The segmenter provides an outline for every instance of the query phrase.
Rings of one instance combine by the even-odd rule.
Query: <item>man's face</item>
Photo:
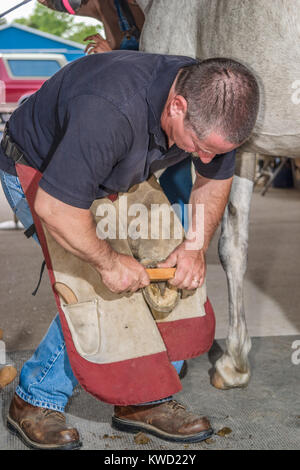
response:
[[[169,146],[173,145],[175,143],[179,148],[200,158],[202,162],[206,164],[210,162],[217,154],[221,154],[229,152],[236,148],[239,145],[230,143],[223,137],[218,134],[217,131],[212,131],[209,135],[202,139],[198,138],[192,129],[188,128],[185,123],[186,107],[186,101],[179,95],[173,94],[165,107],[161,119],[161,125],[168,138]]]
[[[209,135],[202,139],[199,139],[193,131],[185,126],[184,123],[179,124],[177,121],[172,130],[173,141],[177,146],[188,153],[192,153],[194,157],[199,157],[204,164],[210,163],[213,158],[218,154],[228,153],[238,146],[229,142],[215,132],[211,132]]]

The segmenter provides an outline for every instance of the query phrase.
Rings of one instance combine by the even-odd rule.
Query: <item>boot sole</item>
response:
[[[42,450],[74,450],[80,448],[82,445],[82,441],[72,442],[62,446],[60,445],[55,445],[39,444],[29,439],[17,423],[8,416],[7,417],[7,427],[10,432],[18,437],[25,445],[31,449]]]
[[[117,430],[129,433],[135,434],[141,432],[145,432],[149,434],[153,435],[161,439],[172,442],[193,443],[200,442],[207,439],[211,437],[213,433],[212,427],[207,430],[199,432],[199,433],[187,436],[182,436],[170,434],[155,427],[145,423],[137,424],[137,422],[118,418],[114,416],[112,418],[112,427]]]

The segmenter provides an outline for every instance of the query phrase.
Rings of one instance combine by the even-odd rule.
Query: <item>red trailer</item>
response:
[[[27,53],[0,53],[0,115],[2,122],[6,121],[9,115],[14,109],[25,101],[30,95],[38,90],[45,81],[67,63],[65,56],[61,54]]]

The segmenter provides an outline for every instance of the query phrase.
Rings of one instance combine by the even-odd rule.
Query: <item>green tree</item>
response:
[[[65,39],[69,39],[80,43],[84,43],[83,39],[87,36],[97,33],[102,29],[102,25],[99,22],[99,26],[89,26],[82,22],[78,23],[74,22],[74,17],[68,14],[51,10],[41,4],[37,3],[33,13],[27,18],[22,18],[15,20],[15,22],[42,31],[61,37]]]
[[[22,18],[15,20],[15,22],[21,24],[46,32],[59,36],[64,36],[64,34],[68,34],[68,32],[72,27],[74,22],[73,18],[67,14],[53,11],[37,3],[36,6],[32,14],[27,18]]]
[[[102,31],[100,31],[101,28],[97,26],[87,25],[84,23],[75,23],[72,29],[72,33],[68,35],[67,39],[80,43],[87,44],[84,40],[86,37],[95,34]]]

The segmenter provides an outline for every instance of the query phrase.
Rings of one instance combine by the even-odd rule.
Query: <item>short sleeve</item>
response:
[[[43,173],[39,186],[47,193],[65,203],[79,208],[88,209],[96,197],[98,186],[104,184],[106,179],[120,159],[127,153],[132,143],[132,129],[126,117],[112,104],[106,100],[91,94],[74,98],[68,105],[65,114],[62,137],[58,137],[59,142],[52,155],[49,163]]]
[[[192,157],[193,164],[197,172],[202,176],[209,179],[223,180],[231,178],[234,174],[235,168],[235,160],[236,150],[215,156],[211,162],[207,164],[202,163],[200,159],[196,157]]]

